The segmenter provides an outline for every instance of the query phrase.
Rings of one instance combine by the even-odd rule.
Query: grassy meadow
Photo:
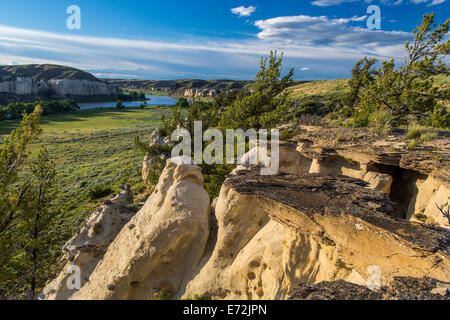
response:
[[[288,89],[290,92],[291,96],[294,101],[301,100],[306,98],[315,97],[332,97],[349,91],[348,79],[337,79],[335,80],[319,80],[293,86]]]
[[[73,113],[45,116],[41,116],[41,126],[43,130],[39,140],[32,145],[31,152],[35,155],[41,147],[46,147],[57,167],[60,194],[59,197],[62,201],[60,213],[55,228],[61,228],[62,244],[76,232],[82,224],[84,219],[91,214],[103,199],[92,200],[89,194],[91,188],[98,186],[111,187],[115,192],[121,183],[129,183],[135,193],[144,189],[141,174],[142,155],[138,153],[133,141],[137,134],[145,140],[157,126],[163,114],[170,115],[170,110],[166,107],[148,107],[144,109],[136,108],[128,108],[120,110],[111,108],[82,110]],[[11,130],[18,126],[19,121],[5,121],[0,123],[0,136],[8,134]]]

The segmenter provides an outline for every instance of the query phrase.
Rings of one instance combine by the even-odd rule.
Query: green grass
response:
[[[438,130],[434,128],[423,126],[419,124],[411,124],[408,126],[408,130],[406,136],[407,139],[418,140],[422,142],[427,142],[432,140],[436,138],[439,134]]]
[[[61,212],[55,225],[61,235],[61,246],[66,241],[80,228],[85,218],[91,214],[104,198],[92,200],[90,190],[100,186],[106,188],[110,186],[115,193],[119,184],[126,183],[130,184],[133,191],[137,192],[144,188],[141,176],[142,155],[138,151],[133,142],[135,135],[141,135],[143,141],[147,141],[153,129],[158,126],[161,116],[171,114],[168,107],[147,107],[146,109],[134,108],[127,108],[122,110],[112,109],[98,109],[82,110],[75,113],[45,116],[41,117],[41,126],[43,130],[40,139],[32,145],[31,150],[33,155],[44,145],[49,151],[50,156],[57,166],[59,198],[62,202]],[[18,126],[18,121],[0,122],[0,135],[5,135]]]
[[[98,132],[100,130],[109,130],[134,127],[145,127],[151,122],[158,121],[162,110],[168,110],[167,108],[159,107],[146,107],[145,109],[135,108],[127,108],[120,110],[116,108],[91,109],[81,110],[73,113],[52,115],[43,116],[41,119],[41,125],[44,130],[44,136],[56,136],[60,137],[69,136],[73,134]],[[0,135],[8,134],[10,131],[18,126],[19,121],[0,121]]]
[[[334,80],[319,80],[298,85],[290,87],[289,90],[291,94],[291,98],[294,100],[300,100],[311,97],[315,97],[334,96],[343,94],[349,90],[348,81],[347,79],[338,79]]]

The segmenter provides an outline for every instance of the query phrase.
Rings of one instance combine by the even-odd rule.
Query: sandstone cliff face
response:
[[[68,96],[114,95],[120,94],[118,87],[101,81],[92,75],[83,71],[76,69],[62,66],[44,65],[24,65],[22,66],[8,66],[0,67],[0,93],[4,93],[20,95],[38,95],[45,90],[53,90],[55,94],[61,97]]]
[[[217,93],[217,91],[213,89],[186,89],[183,95],[187,97],[214,97]]]
[[[57,95],[62,96],[72,95],[77,96],[106,95],[116,95],[119,93],[117,87],[108,84],[103,82],[98,81],[80,80],[67,80],[64,79],[60,80],[49,80],[48,83],[49,87],[56,92]]]
[[[343,141],[337,141],[336,136],[345,136],[345,129],[314,127],[308,127],[304,126],[301,133],[293,139],[298,142],[298,150],[306,157],[312,160],[309,173],[340,174],[365,180],[374,188],[386,192],[396,203],[396,210],[392,215],[398,218],[424,222],[428,224],[450,229],[449,213],[450,197],[450,145],[446,135],[415,149],[408,149],[406,143],[394,135],[381,139],[377,136],[369,135],[362,130],[359,134],[353,131],[350,137]]]
[[[39,94],[40,90],[51,88],[58,96],[62,97],[67,96],[80,96],[103,95],[117,95],[119,92],[118,88],[103,82],[98,81],[78,80],[50,80],[46,82],[41,80],[37,81],[31,78],[20,79],[0,82],[0,93],[9,93],[21,95],[26,95]]]

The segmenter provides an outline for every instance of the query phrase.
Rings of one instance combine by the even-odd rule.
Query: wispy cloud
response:
[[[428,5],[431,6],[438,5],[443,3],[447,0],[434,0]]]
[[[232,13],[241,16],[239,17],[246,16],[251,16],[251,15],[256,9],[256,7],[252,6],[247,7],[243,6],[238,6],[240,7],[232,8],[231,11]]]
[[[403,43],[411,38],[411,34],[399,31],[392,31],[370,30],[366,28],[356,27],[350,26],[349,22],[356,21],[363,21],[366,17],[358,17],[334,19],[330,19],[325,16],[314,17],[305,15],[289,16],[256,21],[255,25],[262,30],[258,35],[259,39],[290,43],[294,43],[310,45],[335,46],[346,46],[350,47],[361,46],[365,47],[370,46],[383,46]]]
[[[145,78],[150,79],[207,78],[252,79],[259,66],[259,58],[268,54],[270,50],[284,51],[286,68],[302,66],[309,66],[308,78],[332,78],[347,75],[355,61],[365,55],[383,58],[398,57],[402,54],[403,46],[394,41],[402,37],[402,33],[391,41],[384,41],[384,45],[368,46],[368,41],[361,39],[371,37],[357,30],[358,36],[349,36],[350,30],[336,27],[360,19],[357,17],[332,20],[321,17],[296,18],[291,21],[283,17],[261,21],[257,24],[263,29],[255,38],[237,40],[233,39],[222,39],[218,41],[202,38],[192,38],[188,41],[160,41],[80,36],[17,28],[0,25],[0,64],[7,64],[13,61],[18,64],[45,63],[68,65],[92,72],[102,77]],[[317,31],[305,29],[302,19],[320,21],[316,25]],[[331,26],[342,33],[321,35],[325,25]],[[282,32],[282,23],[287,28],[288,32]],[[354,43],[353,46],[344,47],[341,45]],[[307,35],[301,36],[297,35],[306,31]],[[290,36],[296,41],[286,41]],[[303,79],[300,71],[296,77]],[[318,37],[317,41],[309,38]]]

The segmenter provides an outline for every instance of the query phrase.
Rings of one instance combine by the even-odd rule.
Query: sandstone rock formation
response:
[[[256,166],[238,166],[225,181],[218,196],[210,206],[208,196],[202,186],[203,178],[198,166],[185,164],[182,158],[168,160],[157,186],[145,205],[118,234],[108,247],[101,261],[84,276],[89,279],[80,290],[58,297],[73,299],[188,299],[196,297],[208,299],[284,299],[288,297],[303,299],[325,298],[344,299],[441,299],[447,296],[447,284],[450,280],[450,233],[441,204],[448,203],[447,158],[437,163],[426,161],[433,153],[446,153],[435,149],[417,150],[415,159],[396,141],[377,143],[369,139],[340,145],[326,142],[330,133],[309,128],[296,138],[298,142],[281,142],[279,173],[272,176],[260,175],[260,166],[270,166],[270,159],[259,159]],[[151,144],[166,143],[154,132]],[[258,154],[255,148],[243,157],[248,160]],[[382,288],[371,290],[374,283]],[[401,289],[410,285],[412,290]]]
[[[102,258],[108,247],[125,224],[130,220],[134,213],[128,206],[132,203],[133,197],[129,185],[121,186],[121,192],[109,201],[107,201],[86,220],[86,225],[63,247],[65,267],[58,277],[48,284],[42,292],[39,298],[51,300],[55,299],[58,300],[66,299],[72,295],[77,289],[70,289],[67,283],[71,275],[75,272],[73,266],[79,267],[81,272],[80,284],[83,285],[88,281],[90,275],[98,263]]]
[[[58,79],[54,79],[47,82],[50,88],[59,96],[80,96],[103,95],[117,95],[119,92],[118,88],[101,81],[78,80]]]
[[[301,131],[293,140],[299,143],[298,149],[302,155],[312,160],[309,173],[340,174],[365,180],[370,183],[370,187],[386,192],[397,204],[397,210],[392,216],[419,221],[449,229],[450,167],[450,147],[447,136],[440,137],[416,149],[409,149],[403,140],[404,136],[394,135],[384,138],[363,131],[352,130],[349,134],[345,128],[328,128],[308,126],[300,126]],[[337,135],[342,138],[336,140]]]
[[[151,189],[152,187],[149,182],[149,177],[152,171],[155,170],[155,166],[159,160],[166,160],[166,156],[164,155],[150,156],[152,155],[145,155],[142,165],[142,178],[146,185],[148,189]],[[149,147],[156,146],[163,146],[169,144],[170,140],[166,137],[159,137],[158,130],[154,130],[150,136],[150,140]]]
[[[25,65],[21,66],[12,66],[2,67],[0,78],[0,93],[14,94],[19,95],[38,95],[42,92],[50,90],[59,97],[74,96],[113,95],[118,95],[120,91],[117,86],[109,84],[96,78],[92,75],[77,69],[63,66],[43,65]]]
[[[363,285],[367,282],[371,265],[380,268],[380,280],[383,285],[397,275],[431,276],[444,281],[450,280],[450,269],[449,253],[450,233],[440,229],[434,229],[390,218],[388,214],[392,209],[392,204],[384,193],[368,189],[364,181],[345,177],[325,176],[316,174],[264,176],[259,175],[259,169],[238,171],[227,179],[221,191],[215,210],[218,223],[218,232],[215,248],[203,258],[205,263],[200,265],[198,274],[188,285],[183,297],[188,298],[197,295],[203,298],[224,299],[283,299],[297,283],[313,283],[343,279]]]
[[[450,283],[442,282],[432,278],[394,277],[387,286],[382,287],[377,290],[372,290],[366,287],[341,280],[330,282],[323,282],[316,284],[302,284],[296,287],[290,294],[289,300],[450,300]]]
[[[209,198],[202,185],[203,179],[200,170],[197,166],[184,164],[183,158],[169,159],[160,179],[158,185],[144,206],[121,231],[110,245],[102,260],[96,267],[86,284],[70,298],[75,299],[147,299],[170,298],[185,286],[188,280],[193,276],[193,272],[202,257],[208,235],[209,225]]]

